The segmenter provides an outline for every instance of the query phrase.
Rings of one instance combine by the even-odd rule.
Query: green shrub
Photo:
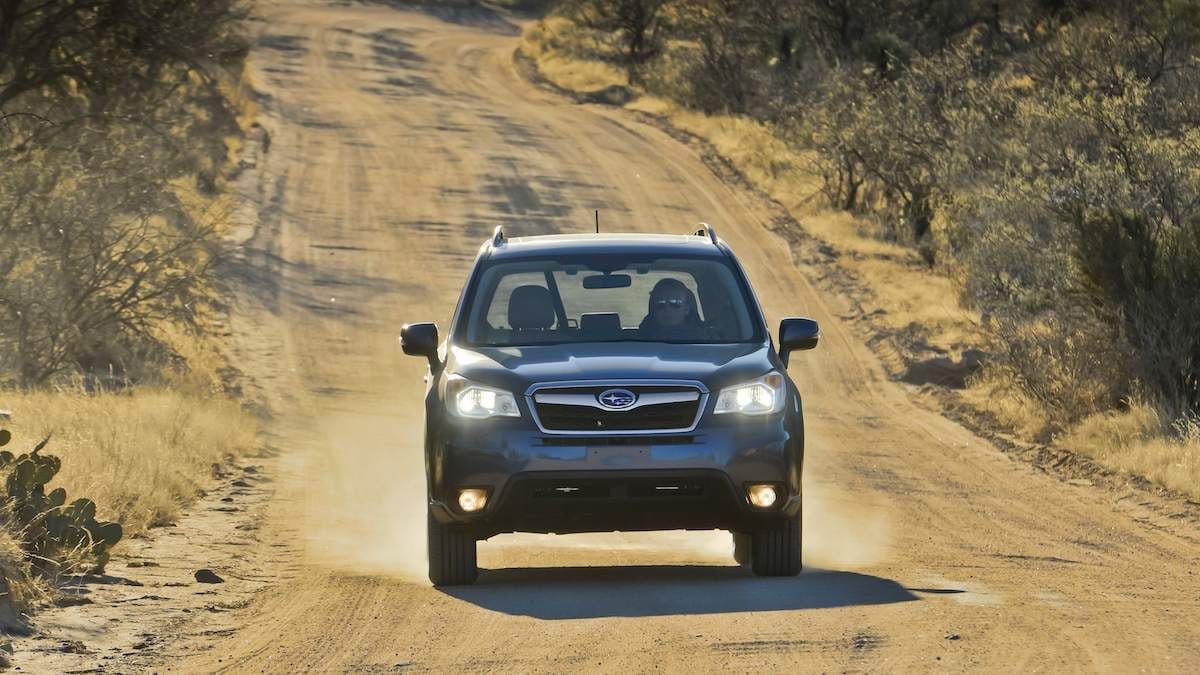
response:
[[[46,493],[45,488],[60,470],[61,462],[57,456],[39,454],[49,441],[48,437],[37,444],[30,452],[15,456],[10,451],[0,451],[0,471],[7,471],[2,508],[6,526],[19,540],[35,571],[49,577],[75,572],[80,567],[91,572],[101,572],[109,559],[109,551],[122,537],[122,528],[119,523],[96,520],[96,505],[91,499],[79,498],[68,504],[66,491],[60,487]],[[12,435],[6,430],[0,430],[0,446],[7,445]]]

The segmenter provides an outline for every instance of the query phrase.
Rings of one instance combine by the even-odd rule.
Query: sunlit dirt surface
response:
[[[813,272],[771,231],[772,217],[759,198],[716,178],[695,149],[621,110],[574,104],[526,83],[511,62],[520,27],[513,19],[485,10],[423,11],[388,2],[263,2],[250,64],[271,143],[245,177],[244,246],[236,274],[238,352],[270,410],[270,443],[281,455],[261,541],[280,580],[243,609],[223,615],[219,635],[203,629],[211,617],[192,618],[163,656],[159,671],[612,670],[1073,670],[1200,670],[1200,544],[1194,529],[1144,521],[1107,493],[1069,486],[1013,461],[953,423],[913,404],[903,386],[886,380],[872,352],[844,325],[845,300],[817,292]],[[479,545],[483,571],[476,586],[436,590],[425,581],[421,414],[424,362],[402,355],[395,340],[402,322],[434,320],[445,326],[479,243],[500,223],[514,235],[588,230],[595,208],[610,231],[686,232],[701,220],[713,223],[745,264],[773,325],[783,315],[810,314],[823,325],[821,347],[795,357],[791,370],[805,397],[808,432],[803,576],[793,579],[757,579],[733,565],[728,534],[717,532],[556,536],[506,535]]]

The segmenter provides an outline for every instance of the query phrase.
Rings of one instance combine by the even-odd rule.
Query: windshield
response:
[[[464,313],[466,343],[473,346],[510,346],[578,342],[646,341],[688,343],[721,343],[762,341],[761,327],[740,274],[727,261],[709,258],[623,256],[602,256],[527,260],[492,264],[483,271]]]

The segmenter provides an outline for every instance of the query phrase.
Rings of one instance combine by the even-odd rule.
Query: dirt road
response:
[[[913,402],[909,391],[885,377],[876,359],[840,318],[843,302],[816,289],[813,270],[793,262],[788,246],[768,230],[769,212],[757,198],[719,181],[690,147],[617,109],[573,104],[524,82],[511,63],[519,27],[504,17],[480,11],[436,14],[382,2],[265,2],[251,65],[271,142],[246,182],[256,207],[244,217],[248,231],[236,331],[243,362],[269,406],[271,442],[282,453],[263,541],[281,581],[230,618],[232,634],[194,631],[171,646],[163,671],[427,670],[782,670],[1200,670],[1200,537],[1193,527],[1140,508],[1136,500],[1042,475]],[[807,313],[823,324],[822,346],[792,361],[809,413],[804,574],[797,579],[755,579],[733,565],[725,533],[500,537],[479,546],[483,572],[476,587],[436,590],[422,579],[421,360],[401,356],[395,337],[404,321],[447,320],[478,244],[499,223],[514,235],[587,230],[594,208],[611,231],[683,232],[700,220],[711,222],[742,258],[771,319]]]

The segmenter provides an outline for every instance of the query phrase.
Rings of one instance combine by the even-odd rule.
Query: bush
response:
[[[154,332],[163,323],[194,325],[210,295],[208,271],[220,248],[215,224],[192,215],[167,180],[163,162],[146,162],[127,150],[151,157],[162,153],[134,135],[82,130],[68,135],[72,147],[30,157],[17,166],[0,171],[0,195],[13,195],[11,219],[21,224],[8,232],[5,244],[12,246],[6,269],[0,269],[0,367],[13,373],[23,388],[43,384],[58,375],[73,371],[103,377],[111,371],[125,378],[141,378],[140,363],[164,363],[167,357]],[[107,153],[104,146],[128,142],[123,152]]]
[[[581,23],[593,29],[613,34],[618,39],[620,46],[618,59],[625,67],[629,83],[638,83],[643,66],[660,51],[662,44],[663,10],[666,0],[570,0],[563,4]]]
[[[195,325],[209,298],[211,264],[218,252],[220,214],[208,210],[228,156],[224,136],[238,133],[234,112],[222,93],[220,83],[238,70],[246,48],[233,25],[242,13],[234,0],[132,0],[120,3],[80,3],[73,0],[50,0],[38,3],[8,3],[0,12],[0,162],[0,242],[0,377],[30,388],[78,371],[96,380],[137,381],[175,357],[157,336],[160,327]]]
[[[813,185],[796,174],[811,171],[831,206],[856,213],[855,230],[911,247],[959,287],[961,304],[979,313],[992,354],[964,397],[996,414],[1003,425],[1045,442],[1065,437],[1109,466],[1135,471],[1193,494],[1200,471],[1195,432],[1200,411],[1200,36],[1200,0],[1084,2],[906,0],[861,2],[676,0],[665,5],[665,48],[643,69],[642,88],[696,111],[735,114],[712,118],[672,110],[672,123],[706,137],[756,183],[790,206],[805,202]],[[894,321],[905,293],[927,298],[892,276],[878,298]],[[911,260],[891,244],[878,244],[889,258]],[[760,142],[773,132],[779,144]],[[1118,440],[1101,442],[1110,430]]]
[[[60,487],[47,494],[44,489],[60,470],[61,462],[57,456],[39,454],[48,442],[48,436],[29,452],[16,456],[7,451],[0,451],[0,471],[7,471],[6,493],[0,505],[5,527],[18,539],[34,570],[42,576],[54,577],[81,569],[91,572],[101,572],[108,561],[110,548],[120,540],[123,534],[121,524],[96,520],[96,504],[89,499],[81,498],[67,504],[66,491]],[[12,436],[7,430],[0,429],[0,446],[6,446]]]
[[[1038,320],[1030,319],[1025,321],[997,320],[993,327],[994,353],[1016,377],[1023,389],[1044,407],[1052,431],[1065,428],[1086,416],[1114,408],[1130,395],[1129,362],[1116,326],[1106,324],[1094,316],[1049,314]]]
[[[1200,79],[1190,70],[1158,72],[1147,63],[1148,55],[1105,22],[1081,22],[1044,50],[1027,75],[1039,86],[992,93],[1013,116],[990,132],[1009,136],[998,148],[993,165],[977,172],[975,186],[960,193],[958,217],[966,256],[967,297],[987,315],[1007,317],[1010,322],[1059,325],[1057,352],[1069,351],[1067,340],[1090,343],[1101,358],[1124,354],[1110,400],[1131,392],[1118,389],[1136,387],[1138,394],[1176,413],[1200,407],[1200,175],[1200,135],[1193,112],[1200,106]],[[1055,77],[1064,72],[1080,73],[1078,78]],[[1076,415],[1095,412],[1083,406]]]
[[[876,213],[886,238],[915,245],[930,263],[940,262],[964,282],[964,299],[984,314],[1000,355],[1058,422],[1067,423],[1108,408],[1134,393],[1176,414],[1200,407],[1200,171],[1200,67],[1200,4],[1189,0],[1056,12],[1020,6],[1005,19],[982,12],[942,40],[928,41],[905,29],[915,17],[895,21],[898,33],[863,30],[857,43],[861,61],[831,66],[809,86],[807,102],[796,98],[783,128],[801,148],[818,149],[825,194],[836,207]]]

